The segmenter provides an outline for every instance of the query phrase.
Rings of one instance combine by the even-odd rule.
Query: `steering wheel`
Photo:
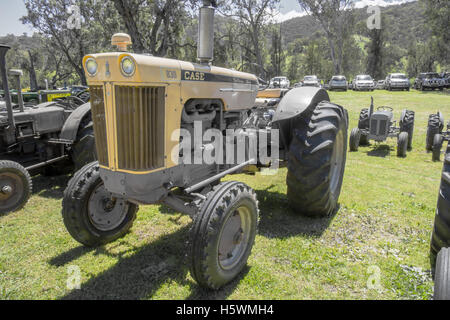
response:
[[[391,111],[392,113],[393,109],[392,107],[385,106],[381,106],[376,109],[379,111]]]
[[[69,109],[74,110],[80,106],[85,103],[83,100],[78,97],[74,96],[69,96],[62,99],[57,99],[57,102],[63,104],[69,108]]]

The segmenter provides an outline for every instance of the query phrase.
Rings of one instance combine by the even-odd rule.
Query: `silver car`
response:
[[[329,84],[329,89],[330,91],[337,90],[342,90],[347,91],[347,88],[348,84],[345,76],[339,75],[332,77]]]
[[[353,82],[353,90],[357,91],[364,90],[368,90],[373,91],[375,87],[374,81],[370,75],[357,75]]]
[[[409,91],[410,89],[410,82],[406,75],[402,73],[392,73],[394,74],[389,74],[386,80],[385,88],[390,91],[394,89],[405,90]]]
[[[305,76],[302,82],[303,87],[304,86],[307,86],[320,87],[320,84],[318,79],[316,75],[307,75],[309,76]]]
[[[285,77],[275,77],[270,80],[269,88],[289,88],[290,86],[290,81]]]

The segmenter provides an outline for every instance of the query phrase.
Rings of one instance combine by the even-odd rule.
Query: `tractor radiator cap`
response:
[[[131,37],[128,34],[124,33],[117,33],[112,36],[112,41],[111,39],[112,46],[117,46],[118,50],[122,52],[126,52],[127,51],[127,47],[128,45],[132,45]]]

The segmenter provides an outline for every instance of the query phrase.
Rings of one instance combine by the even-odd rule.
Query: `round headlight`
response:
[[[90,76],[94,76],[97,72],[98,66],[96,62],[93,58],[88,58],[85,63],[86,69],[88,73]]]
[[[135,64],[133,60],[129,57],[126,57],[122,59],[121,64],[121,68],[123,72],[126,76],[131,76],[134,74],[135,70]]]

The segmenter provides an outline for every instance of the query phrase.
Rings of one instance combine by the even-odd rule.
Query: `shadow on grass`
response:
[[[163,285],[170,286],[173,281],[188,289],[188,299],[226,299],[251,269],[247,266],[235,280],[218,291],[214,291],[202,288],[195,282],[187,278],[189,262],[188,257],[188,247],[186,243],[190,226],[185,226],[174,233],[165,235],[141,247],[114,254],[102,247],[94,249],[87,248],[80,246],[51,259],[48,264],[60,267],[72,262],[91,251],[95,254],[115,257],[118,261],[113,267],[94,277],[82,285],[80,290],[74,290],[62,298],[67,300],[80,299],[150,299]],[[274,238],[284,238],[297,235],[303,235],[311,237],[319,237],[328,227],[334,216],[317,219],[305,218],[288,210],[286,194],[270,191],[274,187],[272,186],[264,190],[257,190],[261,214],[259,234],[265,237]],[[123,239],[118,241],[120,247],[123,243]],[[173,213],[170,209],[167,213]]]
[[[316,218],[309,218],[293,212],[289,207],[286,194],[277,192],[268,191],[275,186],[272,185],[264,190],[256,190],[259,202],[260,214],[259,234],[268,238],[287,238],[293,236],[301,235],[309,237],[320,237],[328,227],[339,210],[339,207],[330,217]]]
[[[381,144],[377,144],[379,145],[375,145],[371,150],[370,149],[367,153],[368,156],[379,157],[385,157],[389,155],[391,151],[393,151],[389,145]]]
[[[81,286],[81,290],[73,290],[61,299],[68,300],[86,299],[90,300],[101,299],[150,299],[158,289],[165,284],[169,285],[174,282],[187,287],[190,292],[188,299],[224,299],[232,293],[239,282],[248,273],[248,267],[242,272],[238,278],[220,290],[214,291],[201,288],[194,281],[186,279],[188,271],[188,262],[186,257],[187,249],[186,241],[189,230],[189,225],[174,233],[162,236],[158,239],[140,248],[130,256],[128,252],[117,254],[112,254],[103,248],[91,249],[80,247],[75,248],[52,259],[49,263],[57,266],[61,266],[70,262],[89,252],[95,251],[95,254],[104,254],[115,257],[119,260],[113,267],[94,277]]]
[[[48,176],[39,175],[33,178],[33,193],[46,198],[60,199],[63,198],[63,193],[72,175]]]

